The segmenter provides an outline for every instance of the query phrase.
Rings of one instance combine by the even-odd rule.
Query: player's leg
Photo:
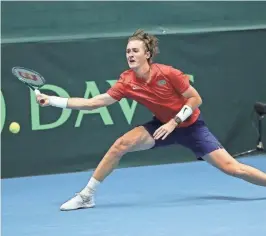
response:
[[[118,164],[122,157],[124,155],[128,152],[150,149],[154,146],[155,142],[151,135],[149,133],[143,126],[139,126],[128,132],[118,139],[115,142],[110,148],[101,161],[94,172],[88,183],[83,190],[74,197],[68,201],[63,204],[60,208],[60,210],[73,210],[81,208],[89,208],[95,206],[94,198],[94,194],[98,185],[111,173]]]
[[[165,140],[153,140],[153,133],[163,124],[155,118],[153,120],[145,124],[130,131],[117,140],[108,151],[94,172],[87,185],[77,196],[71,199],[62,205],[60,209],[63,210],[72,210],[80,208],[86,208],[94,206],[94,194],[98,185],[107,177],[118,164],[123,155],[124,155],[128,152],[132,152],[136,151],[145,150],[162,146],[167,146],[176,143],[176,136],[175,131],[168,136]]]
[[[202,119],[200,117],[193,125],[187,128],[181,129],[182,135],[184,137],[181,142],[183,142],[182,144],[192,150],[198,158],[202,158],[203,159],[215,167],[227,174],[244,180],[254,184],[262,186],[266,186],[266,174],[259,170],[253,167],[243,164],[239,162],[230,155],[222,146],[213,134],[209,130]]]
[[[139,126],[128,132],[118,139],[115,142],[108,151],[103,158],[97,167],[93,174],[93,178],[101,182],[108,176],[119,163],[119,162],[123,155],[124,155],[129,152],[131,152],[150,149],[154,146],[155,142],[153,138],[143,126]]]
[[[216,167],[222,171],[227,174],[244,180],[253,184],[259,185],[262,186],[266,186],[266,174],[263,172],[253,167],[243,164],[239,162],[235,159],[224,149],[218,149],[202,157],[203,159],[215,167]]]
[[[105,177],[109,175],[112,171],[118,164],[122,156],[129,152],[133,152],[137,151],[150,149],[156,147],[167,146],[176,143],[176,139],[175,132],[169,135],[167,139],[163,140],[154,140],[153,136],[154,132],[163,124],[155,118],[149,122],[130,131],[117,140],[108,151],[96,169],[93,175],[93,178],[100,182],[104,180]]]

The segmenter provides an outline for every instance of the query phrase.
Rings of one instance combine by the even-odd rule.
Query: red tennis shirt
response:
[[[120,75],[120,79],[116,83],[116,84],[107,91],[109,95],[118,101],[123,98],[128,98],[136,101],[150,110],[155,116],[158,119],[163,123],[167,122],[175,116],[186,103],[187,99],[181,95],[190,87],[189,77],[182,72],[170,66],[155,63],[151,65],[151,73],[152,73],[150,81],[147,84],[142,78],[137,78],[135,72],[131,69],[125,71]],[[197,108],[189,118],[177,127],[186,127],[194,123],[197,119],[201,111]]]

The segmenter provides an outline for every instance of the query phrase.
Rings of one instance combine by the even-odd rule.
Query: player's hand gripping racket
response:
[[[41,75],[37,72],[30,69],[28,69],[21,67],[13,67],[12,70],[13,75],[14,75],[21,81],[25,84],[31,89],[35,92],[36,96],[40,94],[40,92],[38,89],[42,87],[45,83],[45,80],[42,75]],[[46,103],[45,102],[44,98],[39,101],[42,104]]]

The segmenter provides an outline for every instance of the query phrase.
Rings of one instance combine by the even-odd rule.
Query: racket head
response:
[[[39,73],[33,70],[27,68],[21,67],[15,66],[17,67],[13,67],[12,70],[13,75],[17,77],[19,80],[28,85],[31,87],[37,88],[41,88],[45,83],[46,82],[43,76]]]

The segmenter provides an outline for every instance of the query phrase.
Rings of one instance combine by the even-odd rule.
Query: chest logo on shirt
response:
[[[141,89],[140,88],[140,87],[135,85],[132,85],[132,89],[135,90]]]
[[[164,80],[161,80],[157,81],[157,84],[160,86],[162,86],[166,84],[166,81]]]

